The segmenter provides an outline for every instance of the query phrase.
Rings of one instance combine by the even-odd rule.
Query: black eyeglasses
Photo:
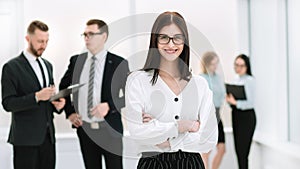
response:
[[[237,68],[243,68],[247,66],[244,64],[234,64],[234,67]]]
[[[157,38],[158,42],[158,43],[163,44],[168,44],[170,41],[171,39],[172,41],[175,45],[180,45],[184,43],[185,42],[185,38],[184,35],[180,34],[177,34],[172,37],[167,36],[169,35],[163,34],[159,34]]]
[[[100,32],[96,33],[92,32],[86,32],[88,33],[84,33],[80,35],[84,37],[85,38],[89,38],[87,39],[91,38],[96,35],[100,35],[104,33],[105,32]]]

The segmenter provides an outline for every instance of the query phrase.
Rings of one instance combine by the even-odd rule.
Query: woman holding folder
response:
[[[246,99],[244,100],[236,100],[233,95],[229,93],[226,97],[226,101],[231,105],[232,109],[232,122],[234,138],[235,148],[238,160],[239,169],[248,169],[248,157],[255,128],[256,124],[256,117],[254,109],[255,87],[255,80],[252,75],[251,70],[249,58],[245,54],[241,54],[236,57],[234,64],[235,71],[238,75],[237,79],[234,82],[234,84],[239,85],[243,85],[245,89]]]

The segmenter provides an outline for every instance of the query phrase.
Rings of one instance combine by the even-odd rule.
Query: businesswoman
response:
[[[135,142],[138,147],[138,152],[141,156],[137,168],[142,169],[204,169],[204,165],[199,152],[209,152],[216,145],[217,139],[217,124],[211,92],[205,79],[199,76],[193,76],[189,70],[189,61],[190,55],[188,31],[184,18],[178,12],[164,12],[158,16],[152,28],[149,49],[146,61],[143,69],[130,74],[127,80],[125,93],[126,109],[125,116],[130,136]]]
[[[234,84],[239,85],[244,85],[245,89],[246,96],[246,100],[237,100],[230,94],[226,96],[226,101],[231,105],[232,109],[232,122],[234,138],[235,148],[238,160],[239,169],[248,169],[248,157],[255,128],[256,124],[256,117],[254,109],[255,87],[255,80],[252,75],[250,63],[249,59],[246,55],[242,54],[236,57],[234,64],[234,69],[238,76],[234,83]]]
[[[213,91],[213,102],[216,109],[216,115],[218,122],[218,138],[217,151],[212,161],[211,169],[218,169],[219,167],[225,152],[225,137],[222,120],[221,121],[220,114],[220,109],[225,99],[225,88],[224,83],[221,79],[220,75],[216,72],[219,62],[219,58],[217,54],[214,52],[211,51],[204,53],[201,64],[203,73],[201,74],[207,81],[211,90]],[[202,155],[205,166],[208,169],[209,163],[208,165],[208,160],[210,153],[203,153]]]

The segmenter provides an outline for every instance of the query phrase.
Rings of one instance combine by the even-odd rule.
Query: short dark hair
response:
[[[96,24],[98,27],[98,28],[101,32],[105,32],[107,35],[107,37],[109,33],[107,24],[103,21],[98,19],[93,19],[89,20],[86,24],[88,26]]]
[[[247,69],[246,73],[251,76],[252,76],[251,66],[249,57],[248,56],[244,54],[241,54],[237,56],[235,60],[237,60],[239,58],[243,60],[244,60],[245,64],[245,65]]]
[[[32,21],[28,27],[27,29],[27,33],[30,34],[34,34],[35,30],[38,29],[42,31],[47,32],[49,30],[48,26],[44,23],[40,21],[36,20],[34,21]]]
[[[156,82],[158,77],[159,71],[158,66],[159,68],[160,62],[160,54],[157,48],[158,48],[158,43],[157,39],[160,31],[163,27],[168,26],[172,24],[175,24],[182,32],[185,38],[184,47],[182,52],[179,57],[181,61],[178,62],[178,66],[180,74],[180,79],[189,80],[191,75],[191,73],[189,70],[189,63],[190,55],[189,40],[187,27],[186,23],[184,19],[179,13],[175,12],[171,12],[167,11],[159,15],[153,25],[151,33],[149,49],[145,65],[144,66],[143,70],[147,71],[154,70],[154,73],[151,82],[153,86]]]

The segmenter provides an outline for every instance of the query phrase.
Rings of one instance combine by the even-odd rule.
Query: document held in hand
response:
[[[85,85],[86,84],[75,84],[73,85],[72,85],[65,89],[61,90],[56,94],[52,96],[49,100],[50,101],[60,100],[59,99],[59,98],[63,98],[69,95],[73,92],[79,91],[78,90],[79,88]]]
[[[237,85],[229,84],[225,84],[226,88],[226,90],[227,94],[231,93],[237,101],[238,100],[246,100],[246,95],[244,85]]]

